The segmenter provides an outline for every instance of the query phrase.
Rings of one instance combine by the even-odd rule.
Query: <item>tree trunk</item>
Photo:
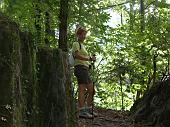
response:
[[[68,51],[67,44],[67,25],[68,11],[68,1],[70,0],[60,0],[60,8],[59,23],[60,21],[59,28],[59,48],[63,50],[64,51]]]
[[[130,3],[130,11],[129,15],[130,19],[130,29],[133,30],[133,26],[135,18],[134,19],[135,14],[134,11],[133,7],[134,9],[135,0],[131,0],[133,1]]]
[[[63,50],[61,51],[64,51],[62,57],[63,57],[62,61],[63,59],[64,72],[66,80],[65,84],[66,92],[65,90],[66,97],[67,113],[67,126],[70,127],[74,127],[76,123],[75,122],[76,116],[75,107],[75,103],[73,97],[73,90],[71,80],[71,75],[70,69],[68,65],[68,52],[67,35],[67,26],[68,10],[68,6],[69,0],[60,0],[60,13],[59,18],[60,22],[59,27],[59,48]]]
[[[142,0],[140,0],[140,9],[141,19],[141,23],[140,21],[141,25],[141,33],[143,33],[145,24],[144,20],[145,21],[144,17],[145,13],[144,11],[145,11],[144,5],[144,1]]]
[[[50,46],[50,42],[48,38],[48,35],[49,37],[51,33],[50,24],[50,18],[51,20],[49,12],[47,10],[45,13],[45,20],[46,18],[45,23],[45,44],[49,46]]]
[[[38,44],[42,43],[41,29],[41,21],[40,23],[41,19],[41,10],[39,6],[40,6],[40,4],[38,0],[36,4],[35,2],[35,8],[34,6],[35,10],[35,19],[34,17],[35,21],[35,25],[36,33],[35,39],[36,37],[35,41],[36,39],[36,44]]]
[[[122,103],[121,107],[122,105],[122,110],[124,110],[124,97],[123,90],[122,77],[120,73],[119,77],[121,89],[121,105]]]
[[[152,85],[154,86],[156,82],[156,76],[157,66],[156,61],[157,55],[155,53],[153,56],[153,84]]]

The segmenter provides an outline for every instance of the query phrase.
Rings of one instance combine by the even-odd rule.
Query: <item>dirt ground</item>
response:
[[[79,118],[78,123],[78,127],[143,127],[140,124],[134,123],[134,121],[128,116],[129,112],[127,111],[120,111],[108,109],[97,108],[96,110],[95,108],[95,112],[99,113],[98,114],[98,116],[93,119],[89,119]]]

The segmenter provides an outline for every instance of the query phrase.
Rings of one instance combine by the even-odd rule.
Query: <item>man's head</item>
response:
[[[87,32],[85,28],[79,26],[76,30],[76,35],[79,41],[84,41],[84,40],[86,37]]]
[[[87,33],[86,29],[80,26],[76,29],[76,35],[79,35],[83,33],[86,34]]]

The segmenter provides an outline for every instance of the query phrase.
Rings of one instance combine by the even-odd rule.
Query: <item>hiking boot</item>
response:
[[[88,113],[95,117],[96,117],[99,115],[95,112],[94,111],[92,108],[92,107],[87,107],[86,109]]]
[[[85,110],[87,109],[80,109],[79,114],[79,118],[83,118],[92,119],[93,118],[92,114],[89,113]]]

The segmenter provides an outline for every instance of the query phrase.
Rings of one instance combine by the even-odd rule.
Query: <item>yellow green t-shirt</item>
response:
[[[76,42],[74,42],[72,47],[72,51],[74,55],[75,51],[79,51],[80,55],[88,58],[89,57],[88,54],[87,50],[86,50],[84,45],[82,43]],[[79,60],[80,59],[75,59],[75,66],[78,65],[83,65],[87,67],[89,67],[89,63],[90,65],[89,61]],[[79,45],[81,44],[81,46]]]

